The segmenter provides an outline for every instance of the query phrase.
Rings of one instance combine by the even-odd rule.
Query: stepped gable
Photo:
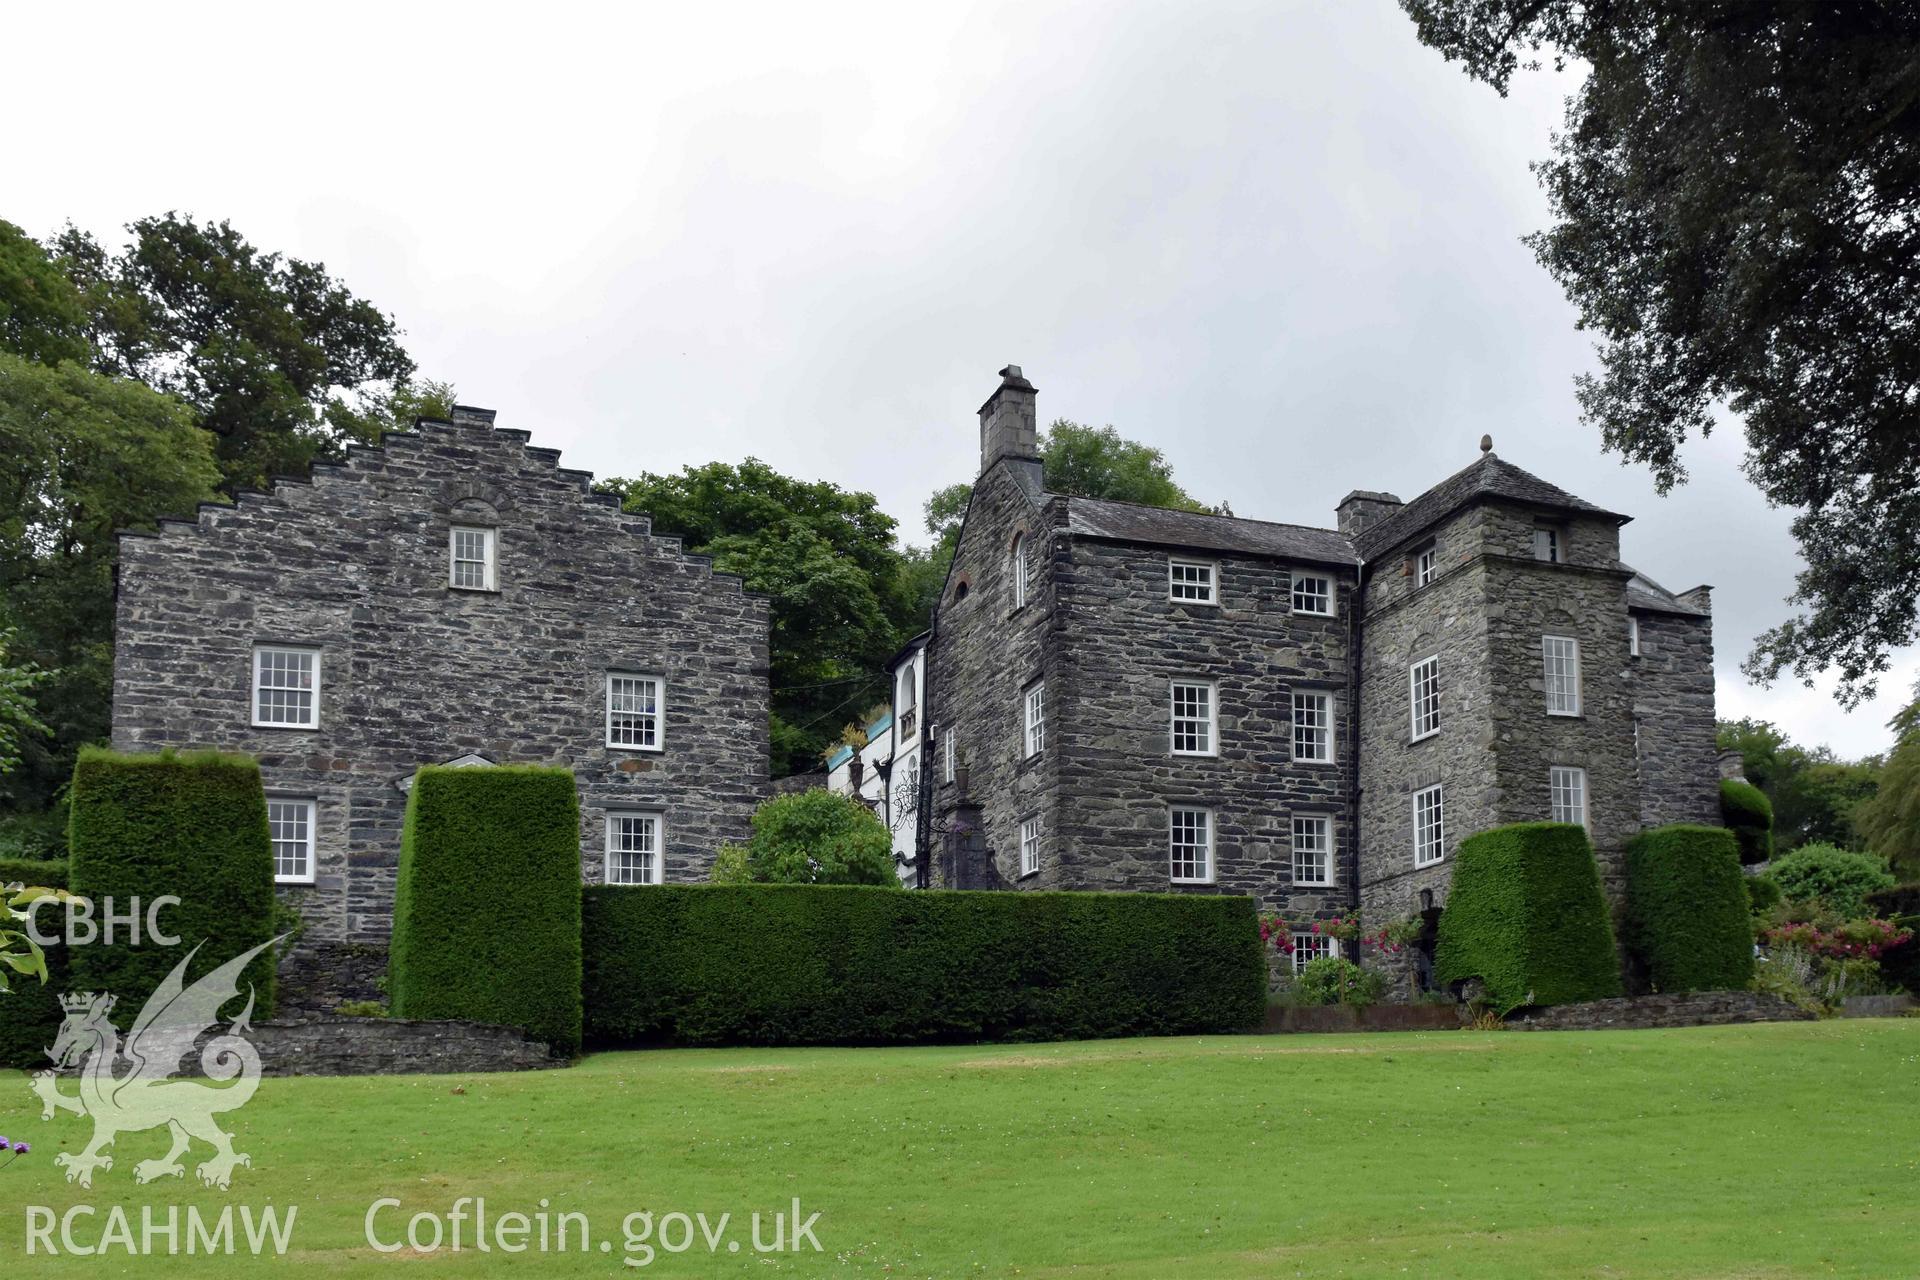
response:
[[[379,445],[349,444],[344,461],[316,461],[307,477],[278,475],[271,478],[271,490],[239,489],[233,502],[201,502],[193,518],[162,517],[152,531],[124,527],[115,531],[117,538],[159,539],[241,527],[257,518],[271,518],[275,513],[310,512],[322,509],[321,493],[332,487],[360,482],[383,471],[389,459],[432,452],[441,442],[478,432],[486,439],[516,443],[531,472],[545,469],[554,479],[577,488],[588,519],[604,524],[609,531],[642,540],[639,554],[677,560],[691,567],[705,568],[712,581],[750,594],[738,575],[713,571],[710,557],[688,554],[679,535],[654,533],[650,516],[623,512],[615,495],[593,491],[593,472],[560,466],[560,450],[530,445],[531,432],[493,426],[495,411],[456,404],[451,419],[419,418],[412,430],[386,433]],[[454,484],[449,500],[483,496],[503,511],[513,506],[509,495],[492,493],[489,486]]]

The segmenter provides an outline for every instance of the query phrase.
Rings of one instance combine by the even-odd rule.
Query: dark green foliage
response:
[[[1763,917],[1784,899],[1777,884],[1770,877],[1763,875],[1743,877],[1751,915],[1755,917]]]
[[[1377,970],[1366,969],[1341,956],[1322,956],[1309,962],[1294,980],[1290,993],[1294,1003],[1309,1006],[1341,1004],[1364,1008],[1378,1003],[1384,991],[1385,975]]]
[[[106,738],[110,722],[116,528],[149,527],[160,517],[193,513],[197,502],[214,497],[218,475],[210,436],[196,427],[185,404],[127,379],[104,376],[72,362],[49,368],[0,351],[0,627],[14,629],[8,659],[30,662],[50,675],[30,691],[36,717],[52,731],[22,738],[22,767],[0,778],[0,804],[27,810],[45,809],[72,774],[79,746]]]
[[[1887,857],[1896,870],[1907,876],[1920,876],[1920,729],[1906,728],[1882,770],[1874,797],[1860,806],[1857,816],[1859,832],[1868,847]],[[1915,700],[1895,719],[1896,730],[1920,717],[1920,699]]]
[[[67,860],[67,839],[68,815],[65,805],[61,804],[53,809],[29,812],[15,812],[0,814],[0,862],[25,862],[56,861],[64,866]]]
[[[1456,855],[1451,888],[1439,922],[1434,981],[1443,986],[1478,978],[1485,984],[1489,1000],[1501,1014],[1522,1006],[1545,1006],[1613,997],[1622,993],[1611,928],[1594,857],[1584,828],[1573,824],[1523,823],[1487,830],[1463,840]]]
[[[534,767],[451,768],[432,766],[419,769],[406,808],[390,955],[389,993],[394,1017],[425,1019],[466,1019],[517,1027],[561,1052],[575,1052],[581,1039],[580,825],[576,787],[570,770]]]
[[[1755,786],[1737,779],[1722,779],[1720,785],[1721,807],[1723,822],[1736,836],[1739,861],[1746,866],[1767,861],[1772,856],[1772,832],[1774,817],[1772,806],[1766,795]]]
[[[0,219],[0,351],[9,351],[37,364],[52,365],[65,361],[85,363],[93,352],[87,335],[88,317],[84,300],[43,246],[13,224]]]
[[[1866,900],[1869,914],[1881,918],[1897,920],[1907,919],[1920,920],[1920,882],[1899,884],[1876,890],[1867,895]]]
[[[108,897],[121,912],[139,898],[143,917],[142,946],[92,944],[72,949],[73,983],[85,989],[111,991],[119,998],[116,1020],[129,1024],[145,1000],[192,947],[201,947],[185,977],[189,982],[274,937],[275,901],[271,845],[259,767],[251,758],[207,752],[127,755],[90,747],[80,753],[71,790],[71,890],[95,901],[95,920],[101,920]],[[255,993],[254,1021],[271,1017],[275,1003],[274,952],[269,949],[248,966],[239,984],[243,998],[250,982]],[[144,933],[145,907],[163,895],[178,896],[180,905],[162,910],[158,923],[181,941],[178,947],[154,946]]]
[[[995,1040],[1037,1040],[1240,1031],[1259,1024],[1265,1006],[1265,971],[1252,899],[1230,896],[1013,892],[908,892],[863,886],[710,885],[588,888],[585,898],[585,998],[589,1038],[607,1044],[666,1038],[689,1044],[865,1044]]]
[[[1842,760],[1827,746],[1801,747],[1770,722],[1747,718],[1717,723],[1718,749],[1739,751],[1744,779],[1762,791],[1772,807],[1773,849],[1792,849],[1808,843],[1831,843],[1846,849],[1880,848],[1870,838],[1860,820],[1883,784],[1884,762],[1878,755],[1855,761]]]
[[[265,487],[275,475],[304,475],[317,458],[336,456],[348,442],[376,442],[382,430],[398,425],[395,410],[415,407],[407,392],[416,366],[398,342],[400,332],[390,317],[327,274],[325,265],[261,251],[227,222],[204,222],[172,212],[129,224],[130,244],[112,254],[86,233],[70,226],[54,242],[62,264],[88,304],[98,370],[134,379],[184,400],[215,443],[224,491]]]
[[[1789,902],[1821,904],[1844,919],[1855,919],[1867,914],[1867,894],[1892,887],[1897,883],[1883,859],[1871,854],[1856,853],[1820,843],[1802,847],[1775,861],[1767,873],[1778,885]]]
[[[1723,828],[1674,824],[1641,833],[1626,848],[1627,896],[1624,942],[1655,992],[1746,990],[1753,973],[1753,931],[1749,893],[1740,870],[1738,845],[1733,833]]]
[[[36,1069],[50,1065],[44,1051],[52,1045],[63,1017],[58,996],[72,986],[66,948],[57,944],[44,949],[49,978],[43,986],[33,980],[13,979],[11,994],[0,995],[0,1068]],[[68,888],[69,872],[67,862],[0,858],[0,886],[19,884],[26,887]],[[38,920],[41,934],[58,933],[58,917],[52,909],[45,909]]]
[[[712,878],[716,883],[861,884],[899,888],[891,834],[882,821],[857,798],[821,788],[776,797],[760,805],[752,818],[752,833],[746,845],[724,848],[717,859]]]
[[[1873,892],[1867,897],[1868,910],[1874,916],[1890,919],[1914,932],[1915,937],[1902,946],[1883,954],[1880,962],[1882,971],[1889,981],[1897,984],[1916,995],[1920,995],[1920,883],[1907,883]]]
[[[1745,472],[1776,507],[1791,509],[1804,563],[1794,598],[1807,612],[1762,636],[1744,669],[1763,684],[1790,667],[1802,679],[1837,668],[1843,706],[1870,695],[1891,651],[1920,637],[1920,451],[1915,446],[1920,387],[1920,328],[1913,324],[1920,228],[1920,8],[1909,2],[1809,3],[1805,0],[1675,3],[1629,0],[1402,0],[1422,40],[1500,91],[1537,50],[1577,69],[1553,156],[1535,167],[1556,221],[1528,242],[1600,340],[1600,373],[1579,379],[1583,415],[1612,450],[1650,465],[1661,489],[1685,477],[1683,443],[1731,409],[1746,427]]]
[[[715,463],[685,469],[679,474],[608,480],[605,487],[620,497],[625,511],[650,514],[655,530],[680,536],[689,553],[711,557],[717,571],[739,575],[748,589],[769,596],[772,770],[775,777],[818,769],[821,755],[850,711],[888,696],[884,662],[927,623],[917,598],[921,588],[894,541],[895,524],[871,495],[784,476],[756,459],[737,464]]]

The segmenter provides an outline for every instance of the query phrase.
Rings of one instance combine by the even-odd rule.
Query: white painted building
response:
[[[914,639],[887,664],[891,685],[891,709],[866,727],[868,742],[862,747],[843,746],[828,759],[828,788],[861,798],[891,830],[897,873],[909,885],[917,880],[915,857],[923,748],[930,739],[920,710],[924,700],[925,634]]]

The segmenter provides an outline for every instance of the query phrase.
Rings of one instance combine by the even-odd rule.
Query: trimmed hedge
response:
[[[1720,785],[1721,808],[1724,825],[1735,833],[1739,848],[1738,855],[1743,866],[1769,861],[1773,848],[1774,812],[1769,798],[1758,788],[1740,779],[1722,779]]]
[[[566,1054],[578,1049],[581,1039],[581,872],[579,808],[573,774],[564,768],[506,766],[468,769],[428,766],[416,773],[405,813],[390,953],[389,993],[394,1017],[429,1019],[468,1019],[516,1027]]]
[[[90,747],[79,755],[71,790],[71,891],[96,902],[95,919],[100,923],[110,897],[116,911],[127,911],[138,897],[142,916],[142,946],[88,944],[72,949],[72,983],[84,989],[116,993],[116,1020],[129,1025],[149,996],[192,947],[201,947],[186,977],[189,982],[274,937],[275,903],[271,841],[259,766],[249,757],[211,752],[123,754]],[[273,1016],[276,960],[270,948],[250,963],[240,982],[241,995],[253,984],[255,1022]],[[160,913],[159,924],[181,940],[177,947],[153,946],[144,934],[147,906],[165,894],[182,901]]]
[[[1724,828],[1689,825],[1670,825],[1641,833],[1626,846],[1627,893],[1624,940],[1655,992],[1746,990],[1753,975],[1753,930],[1748,889],[1740,865],[1736,834]]]
[[[1241,1031],[1258,1026],[1264,1013],[1266,973],[1253,901],[1241,896],[1031,892],[899,891],[878,886],[752,885],[589,887],[584,906],[586,1030],[590,1041],[615,1044],[667,1039],[693,1045],[895,1044],[948,1041],[1038,1040]]]
[[[1622,987],[1607,909],[1588,835],[1582,826],[1549,822],[1515,824],[1480,832],[1462,841],[1456,854],[1450,891],[1439,921],[1434,977],[1440,986],[1480,978],[1494,1007],[1503,1014],[1517,1007],[1573,1003],[1622,995]]]
[[[45,1052],[53,1043],[63,1016],[58,997],[72,986],[66,950],[62,945],[44,948],[48,972],[46,985],[17,975],[10,980],[11,994],[0,995],[0,1067],[31,1069],[50,1066]],[[70,870],[66,862],[11,859],[0,859],[0,886],[17,883],[28,887],[67,888]],[[48,908],[39,916],[42,934],[55,932],[57,916]]]

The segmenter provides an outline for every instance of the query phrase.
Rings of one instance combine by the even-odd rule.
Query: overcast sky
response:
[[[0,169],[0,215],[44,236],[69,219],[117,245],[122,223],[170,208],[231,221],[257,245],[318,261],[397,318],[423,371],[603,476],[755,455],[785,471],[871,491],[917,542],[926,494],[977,470],[977,407],[1012,361],[1040,387],[1041,416],[1107,424],[1163,450],[1188,491],[1247,516],[1331,526],[1335,502],[1354,487],[1414,495],[1472,460],[1483,431],[1509,460],[1636,520],[1622,531],[1623,558],[1671,589],[1714,584],[1721,715],[1757,715],[1849,756],[1883,749],[1920,660],[1903,652],[1876,703],[1848,716],[1823,688],[1751,688],[1736,669],[1756,633],[1782,618],[1797,562],[1786,523],[1740,475],[1737,427],[1689,450],[1694,482],[1663,500],[1579,423],[1571,379],[1593,360],[1564,297],[1518,240],[1548,217],[1526,163],[1546,154],[1569,77],[1537,74],[1503,100],[1423,47],[1391,1],[1052,5],[1008,5],[232,6],[14,9],[11,97],[35,107]]]

